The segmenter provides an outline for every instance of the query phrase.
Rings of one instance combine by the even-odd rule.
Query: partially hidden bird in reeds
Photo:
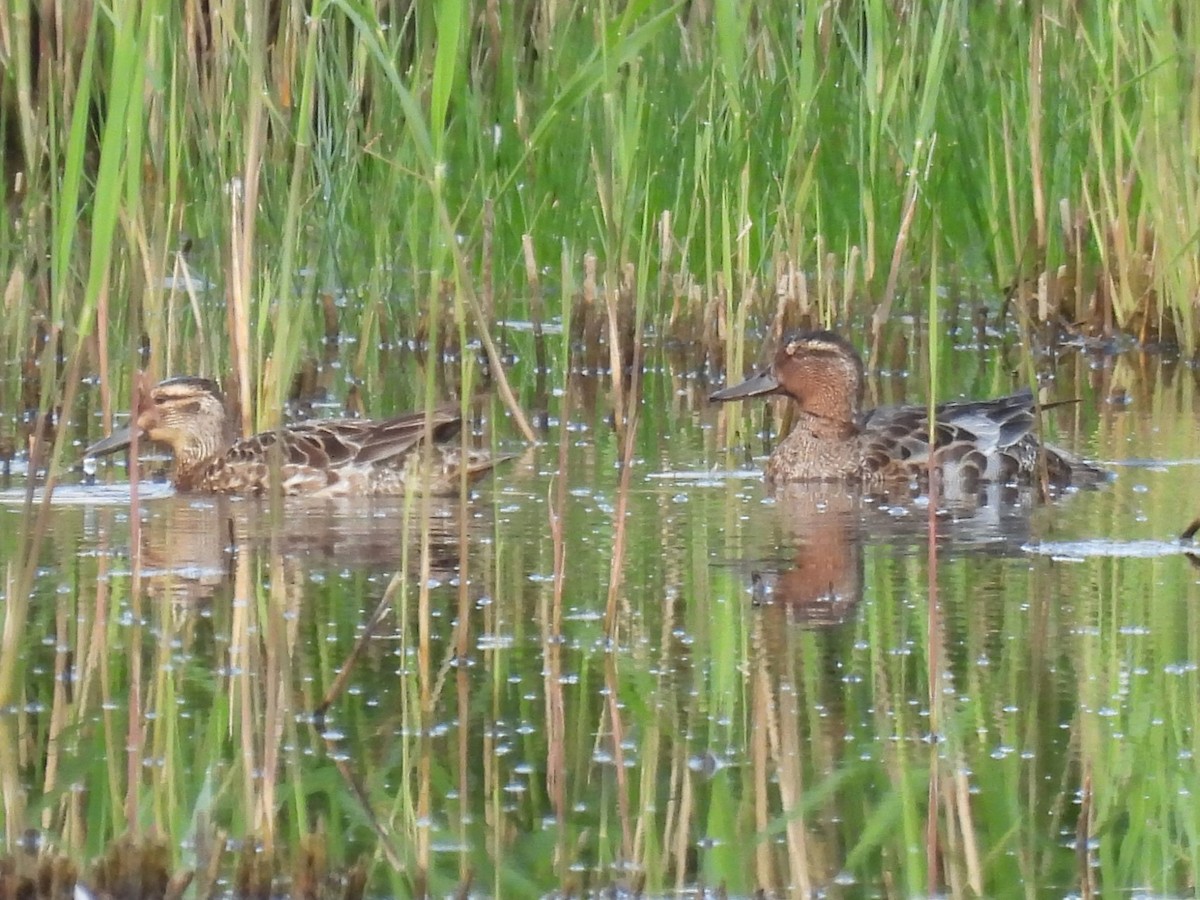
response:
[[[799,331],[784,338],[771,364],[744,382],[713,392],[711,401],[728,401],[764,395],[784,395],[794,400],[796,415],[793,430],[777,445],[766,464],[765,475],[772,484],[840,479],[869,486],[926,478],[931,468],[945,481],[964,488],[980,482],[1039,483],[1043,472],[1048,485],[1059,487],[1107,479],[1105,470],[1039,439],[1035,399],[1029,390],[993,399],[944,402],[935,407],[933,428],[926,406],[897,406],[863,410],[864,372],[862,360],[851,344],[830,330]]]
[[[464,476],[468,484],[486,475],[497,463],[510,457],[473,449],[464,450],[456,438],[462,425],[458,410],[445,405],[384,420],[356,419],[316,419],[290,424],[239,439],[219,385],[211,379],[181,375],[153,385],[139,383],[130,424],[87,448],[85,456],[101,456],[129,447],[134,437],[170,448],[174,458],[171,482],[181,492],[262,495],[277,485],[283,495],[354,496],[402,495],[413,491],[444,495],[457,492]]]

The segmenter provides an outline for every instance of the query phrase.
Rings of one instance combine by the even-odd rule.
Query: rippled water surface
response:
[[[367,854],[376,893],[449,892],[468,880],[479,893],[518,896],[620,883],[662,894],[708,885],[746,896],[758,889],[912,895],[934,889],[995,895],[1021,883],[1068,893],[1103,887],[1183,892],[1198,878],[1197,735],[1200,569],[1179,535],[1200,512],[1200,447],[1194,373],[1183,366],[1144,381],[1137,364],[1106,361],[1054,386],[1083,402],[1055,410],[1047,427],[1059,442],[1112,468],[1113,482],[1046,501],[1010,489],[931,511],[927,495],[864,496],[836,485],[798,487],[772,497],[758,475],[770,439],[766,406],[708,407],[705,385],[663,367],[647,375],[627,489],[621,489],[620,440],[604,407],[605,384],[580,379],[545,403],[545,441],[507,464],[465,501],[270,502],[182,496],[147,483],[135,516],[121,468],[101,466],[99,486],[69,475],[45,513],[28,602],[13,593],[37,512],[26,513],[21,468],[0,500],[0,525],[8,555],[3,672],[14,687],[0,716],[0,769],[6,817],[93,852],[131,821],[169,836],[183,863],[193,865],[198,832],[208,822],[236,836],[288,836],[322,824],[336,861]],[[496,403],[478,425],[505,449],[523,450]],[[892,378],[872,386],[880,402],[921,397],[921,381]],[[1012,386],[966,371],[946,395],[998,393]]]

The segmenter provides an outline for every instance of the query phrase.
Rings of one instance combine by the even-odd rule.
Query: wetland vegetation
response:
[[[1200,872],[1197,810],[1198,572],[1177,535],[1200,511],[1197,360],[1200,295],[1200,6],[1181,0],[910,3],[898,0],[630,2],[329,0],[12,0],[0,6],[0,290],[0,436],[5,480],[0,511],[0,891],[73,881],[125,895],[281,892],[527,896],[619,886],[649,892],[997,895],[1024,885],[1067,893],[1192,891]],[[871,404],[1001,394],[1029,384],[1058,400],[1045,425],[1058,443],[1117,470],[1113,484],[1044,502],[1019,490],[940,508],[925,496],[864,496],[826,486],[775,497],[761,483],[761,461],[787,420],[780,407],[710,408],[707,393],[762,361],[789,327],[835,325],[867,353]],[[80,470],[81,449],[121,421],[139,373],[219,377],[247,434],[297,416],[386,415],[456,400],[470,423],[462,441],[518,455],[468,496],[320,504],[174,495],[146,469],[133,496],[121,465],[103,465],[94,484]]]

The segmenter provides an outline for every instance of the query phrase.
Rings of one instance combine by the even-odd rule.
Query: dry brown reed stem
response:
[[[6,708],[13,705],[17,697],[16,671],[25,637],[25,625],[28,615],[28,591],[20,591],[18,578],[14,577],[14,569],[18,568],[16,560],[9,560],[6,565],[5,586],[7,601],[3,607],[3,626],[0,630],[0,707]],[[23,570],[28,562],[23,559],[19,568]]]
[[[941,780],[939,765],[939,751],[936,740],[929,746],[930,762],[927,789],[927,808],[924,839],[926,852],[927,896],[940,896],[939,886],[942,882],[939,869],[943,856],[940,846],[940,831],[939,827],[940,813],[939,792],[938,787]]]
[[[552,479],[549,489],[548,507],[553,556],[553,584],[549,610],[543,602],[540,616],[544,659],[545,725],[547,741],[546,790],[560,828],[557,837],[557,857],[562,875],[567,873],[566,834],[561,827],[566,821],[566,764],[565,757],[566,735],[562,672],[562,612],[565,581],[565,538],[563,528],[568,491],[569,429],[573,392],[573,378],[568,368],[560,420],[557,475]]]
[[[290,651],[287,638],[289,576],[282,557],[278,550],[278,541],[273,539],[268,600],[264,610],[265,621],[258,635],[261,651],[260,672],[260,686],[262,701],[261,727],[256,735],[261,745],[261,788],[258,799],[262,811],[264,845],[270,850],[275,846],[275,814],[280,765],[280,750],[285,742],[284,731],[292,706],[287,700]],[[290,621],[300,620],[297,614]]]
[[[1015,243],[1021,233],[1021,206],[1018,200],[1016,190],[1016,164],[1014,143],[1012,135],[1013,128],[1006,105],[1001,107],[1001,137],[1003,150],[1005,198],[1007,207],[1008,231]],[[1023,266],[1025,246],[1018,248],[1014,245],[1014,251],[1018,254],[1017,259],[1013,261],[1013,288],[1008,290],[1010,294],[1023,279]]]
[[[741,293],[734,316],[734,322],[729,334],[730,339],[737,341],[736,353],[737,363],[740,367],[745,361],[746,340],[748,335],[747,321],[749,309],[753,304],[759,290],[758,278],[753,276],[742,280]]]
[[[419,581],[417,611],[417,678],[419,701],[417,730],[416,799],[415,816],[418,822],[430,822],[432,806],[432,749],[430,735],[434,717],[435,693],[432,659],[431,563],[429,519],[430,499],[426,492],[419,497],[420,536]],[[418,872],[423,874],[429,871],[431,862],[431,828],[425,825],[415,828],[413,853]],[[432,440],[425,442],[426,465],[431,464]]]
[[[1083,772],[1080,789],[1080,798],[1078,816],[1076,822],[1075,849],[1078,878],[1078,889],[1081,897],[1088,898],[1096,896],[1097,890],[1093,867],[1090,863],[1090,850],[1095,833],[1095,810],[1092,775],[1092,765],[1090,757],[1085,756],[1081,763]]]
[[[527,284],[530,294],[529,298],[531,323],[535,336],[540,340],[543,334],[543,320],[544,316],[543,299],[539,272],[532,238],[530,234],[526,233],[522,235],[522,245],[525,270]]]
[[[956,751],[956,763],[953,774],[953,798],[958,828],[962,843],[961,851],[967,870],[968,883],[975,896],[983,896],[983,862],[979,852],[979,847],[975,832],[974,821],[971,803],[971,786],[966,772],[968,767],[965,761],[960,758],[961,754]]]
[[[111,738],[111,713],[104,702],[110,699],[107,693],[110,657],[109,611],[111,595],[111,566],[109,561],[117,555],[111,552],[101,555],[94,586],[94,603],[85,604],[85,620],[78,625],[78,641],[75,703],[72,710],[75,725],[91,721],[98,708],[105,729]],[[81,797],[72,797],[62,834],[65,842],[81,845],[87,832],[83,821]],[[105,780],[111,804],[115,805],[120,801],[116,794],[120,779],[116,754],[109,754],[105,762],[107,776]],[[106,536],[101,542],[109,551],[107,528],[102,530]],[[44,817],[43,824],[49,827],[49,818]]]
[[[621,349],[622,342],[619,327],[618,307],[619,293],[615,286],[607,285],[604,292],[608,330],[609,361],[612,389],[612,404],[615,430],[619,441],[622,441],[626,433],[627,423],[625,419],[626,402],[625,404],[623,369]]]
[[[108,301],[109,293],[106,288],[108,282],[106,277],[104,284],[106,289],[102,289],[97,300],[96,331],[92,338],[95,342],[97,350],[98,373],[100,382],[101,394],[102,423],[106,432],[111,431],[113,414],[112,393],[110,389],[110,371],[107,334],[109,334],[109,306]]]
[[[771,342],[776,345],[781,339],[785,326],[785,318],[789,307],[797,304],[797,282],[803,280],[803,275],[797,271],[794,261],[789,257],[780,256],[776,261],[776,272],[783,272],[776,278],[776,307],[769,333]],[[802,305],[801,312],[805,311]]]
[[[605,656],[606,709],[608,714],[612,755],[612,764],[616,785],[617,804],[622,836],[622,860],[627,863],[633,860],[633,830],[629,796],[628,770],[625,764],[624,749],[624,730],[620,707],[621,683],[617,669],[617,653],[611,645]]]
[[[232,275],[239,302],[237,324],[238,338],[235,346],[240,356],[235,359],[238,382],[243,434],[253,434],[252,390],[255,386],[254,373],[251,366],[250,327],[250,307],[255,287],[255,254],[258,212],[260,208],[260,179],[267,141],[265,99],[269,90],[264,64],[268,58],[268,17],[264,14],[266,3],[249,2],[242,7],[249,54],[248,97],[243,174],[237,189],[230,192],[235,204],[241,202],[241,228],[232,231],[232,240],[241,242],[239,257],[241,265]]]
[[[484,313],[489,322],[495,322],[495,284],[493,255],[494,251],[494,202],[490,197],[485,200],[482,215],[481,268],[481,300]]]
[[[942,671],[941,647],[942,633],[938,586],[937,514],[938,498],[938,481],[934,455],[929,454],[927,475],[929,495],[927,521],[927,579],[928,587],[926,629],[927,683],[929,707],[929,730],[936,738],[942,725],[942,693],[940,686]],[[925,840],[926,848],[927,896],[934,896],[939,893],[940,835],[940,793],[938,789],[941,780],[940,767],[941,748],[938,741],[930,742],[930,766]],[[935,426],[935,404],[932,394],[929,401],[929,432],[933,434]]]
[[[614,537],[605,620],[605,633],[610,641],[616,642],[617,614],[626,545],[628,496],[630,492],[631,474],[639,407],[640,379],[637,374],[641,365],[640,335],[635,335],[634,339],[632,375],[628,402],[622,415],[621,407],[615,410],[616,421],[624,425],[621,459],[621,468],[614,519]],[[620,350],[619,346],[612,351],[619,365]]]
[[[724,353],[726,294],[724,274],[718,271],[715,276],[715,289],[710,294],[703,318],[702,341],[707,358],[712,366],[720,369],[725,359]]]
[[[676,872],[675,889],[681,897],[689,878],[689,851],[692,846],[691,826],[695,803],[693,774],[686,760],[686,743],[680,740],[677,744],[678,750],[672,767],[678,776],[672,782],[678,788],[671,793],[678,798],[675,817],[674,841],[668,845],[668,851],[673,857],[672,869]],[[668,830],[668,841],[671,834]]]
[[[861,253],[860,249],[857,245],[851,247],[844,266],[845,278],[843,286],[841,308],[839,317],[844,321],[849,320],[852,300],[855,294],[855,287]]]
[[[251,414],[249,346],[250,337],[248,296],[250,291],[249,262],[244,259],[245,254],[241,206],[237,192],[232,184],[230,190],[231,209],[230,266],[229,292],[227,296],[226,315],[230,342],[234,385],[227,393],[236,403],[242,435],[253,433]]]
[[[455,666],[455,686],[457,702],[457,763],[459,775],[458,788],[460,798],[470,797],[471,778],[474,774],[471,753],[471,684],[466,664]],[[462,846],[469,846],[469,833],[468,826],[470,817],[460,800],[457,819],[459,840]],[[469,626],[466,621],[470,613],[469,602],[464,610],[464,605],[460,599],[458,630],[461,636],[469,633]],[[462,866],[466,866],[465,856],[462,860]],[[465,592],[460,589],[460,597]]]
[[[530,314],[535,344],[535,355],[536,371],[540,374],[546,373],[548,368],[547,363],[543,323],[545,315],[544,302],[538,267],[531,235],[526,233],[522,237],[522,242],[527,282],[530,293]]]
[[[685,740],[674,740],[666,751],[660,751],[663,732],[674,734],[683,733],[682,718],[677,710],[668,717],[670,721],[655,718],[653,729],[653,739],[643,743],[641,754],[642,760],[654,760],[654,770],[643,770],[643,785],[657,785],[665,781],[666,798],[662,806],[662,825],[658,837],[661,853],[665,860],[671,858],[672,838],[675,829],[680,773],[685,772],[685,758],[688,753]],[[666,599],[667,607],[662,618],[662,635],[660,645],[662,649],[661,671],[678,671],[669,655],[673,645],[678,617],[674,608],[678,605],[669,591]],[[664,779],[659,775],[660,761],[671,762]],[[655,788],[645,787],[642,794],[643,798],[653,796]],[[651,820],[647,828],[653,828],[657,822]]]
[[[618,811],[622,827],[623,858],[631,861],[634,846],[623,745],[623,725],[620,715],[620,682],[617,672],[619,637],[617,630],[619,601],[627,542],[627,512],[640,397],[641,340],[640,320],[635,325],[632,341],[629,391],[626,395],[622,390],[620,376],[623,368],[622,341],[615,303],[619,295],[613,287],[606,291],[611,362],[614,391],[614,417],[622,442],[621,469],[614,520],[614,537],[605,618],[605,634],[609,645],[605,668],[608,691],[607,703],[611,732],[613,759],[617,785]]]
[[[894,300],[903,261],[905,249],[915,215],[920,192],[920,170],[918,157],[922,148],[919,142],[914,151],[914,158],[909,180],[901,222],[893,249],[889,272],[882,301],[876,308],[872,317],[872,366],[876,358],[882,327],[888,320]],[[935,148],[936,135],[930,140],[925,159],[927,167],[931,162]]]
[[[810,848],[807,829],[802,815],[804,790],[803,765],[809,750],[802,737],[804,730],[800,680],[789,664],[793,657],[786,653],[775,653],[780,670],[778,677],[772,680],[766,640],[759,640],[764,657],[755,667],[761,670],[760,727],[755,730],[764,732],[764,742],[773,752],[773,766],[759,776],[766,781],[772,774],[778,786],[781,812],[787,817],[786,839],[787,857],[791,864],[789,874],[791,882],[796,885],[800,896],[812,896],[815,878],[810,868]],[[769,809],[769,799],[764,799],[765,804]]]
[[[5,846],[13,847],[17,842],[25,820],[27,789],[21,776],[17,736],[14,716],[0,716],[0,808],[3,812],[4,831],[2,836]],[[25,634],[16,617],[9,612],[3,617],[3,626],[0,630],[0,661],[7,659],[15,661]],[[11,606],[16,600],[13,570],[14,566],[11,561],[6,565],[5,584],[6,596],[13,599],[5,606]]]
[[[834,295],[834,288],[837,282],[837,255],[831,251],[823,255],[822,281],[821,290],[818,302],[819,309],[832,311],[837,309],[836,299]]]
[[[324,332],[324,340],[331,345],[338,342],[340,334],[340,328],[336,303],[332,294],[327,291],[322,291],[320,295]]]
[[[523,435],[531,443],[537,443],[537,438],[511,388],[501,359],[473,292],[468,287],[465,296],[478,325],[478,335],[488,357],[491,377],[496,380],[498,392]]]
[[[255,630],[249,616],[258,607],[253,601],[254,585],[251,561],[248,554],[236,554],[234,571],[233,612],[230,629],[228,672],[230,673],[228,686],[231,729],[240,741],[238,758],[242,792],[241,801],[245,809],[251,811],[251,828],[256,831],[261,830],[255,816],[260,810],[256,800],[258,795],[255,779],[259,764],[253,739],[258,719],[253,689],[254,667],[251,636]]]
[[[592,332],[598,287],[596,273],[597,259],[594,253],[587,251],[584,256],[584,275],[583,288],[577,326],[573,326],[573,330],[577,330],[582,337],[583,352],[586,364],[590,366],[592,362],[593,345]]]
[[[659,224],[659,263],[658,290],[660,298],[665,295],[673,280],[671,271],[672,255],[674,245],[673,240],[671,212],[667,210],[661,214]],[[674,311],[671,318],[674,319]]]
[[[212,348],[208,339],[207,330],[203,325],[196,285],[184,252],[175,252],[172,274],[177,284],[183,284],[195,325],[194,338],[201,360],[207,360],[210,367],[207,371],[216,371],[216,364],[212,360]],[[174,287],[167,301],[169,312],[168,355],[175,346],[177,325],[173,303]],[[173,360],[168,356],[167,371],[174,370]]]
[[[785,815],[791,808],[789,801],[790,778],[785,777],[796,764],[796,759],[781,760],[781,765],[773,770],[770,764],[770,740],[778,731],[772,727],[771,658],[761,650],[766,642],[763,640],[764,616],[756,615],[751,618],[752,644],[756,652],[749,669],[750,705],[750,723],[747,748],[753,800],[754,832],[760,835],[767,833],[771,817],[770,783],[772,770],[779,783],[781,813]],[[767,841],[757,841],[754,850],[756,882],[761,885],[769,885],[778,882],[773,870],[771,849]]]
[[[1040,11],[1035,14],[1031,29],[1029,75],[1029,94],[1030,108],[1028,117],[1029,129],[1030,169],[1032,181],[1037,267],[1044,270],[1047,244],[1047,220],[1042,150],[1042,132],[1043,116],[1042,103],[1043,59],[1042,55],[1045,21],[1044,14]]]
[[[136,821],[139,804],[144,739],[142,697],[142,589],[142,547],[140,521],[140,497],[139,428],[131,427],[129,435],[131,576],[130,581],[130,605],[132,626],[129,633],[129,689],[127,707],[127,734],[125,743],[126,763],[126,790],[124,818],[127,825]],[[132,414],[135,422],[149,387],[147,375],[139,370],[133,379]]]
[[[498,393],[526,440],[537,444],[537,437],[510,386],[502,360],[492,337],[488,319],[485,315],[474,289],[470,271],[461,249],[456,241],[448,241],[448,248],[454,262],[459,292],[466,301],[476,325],[477,335],[483,346],[488,359],[490,373],[496,384]],[[455,235],[455,229],[444,203],[437,203],[437,212],[441,226],[447,235]]]
[[[1069,316],[1072,322],[1079,322],[1092,318],[1084,309],[1084,290],[1082,281],[1084,240],[1081,224],[1072,213],[1070,202],[1067,198],[1061,198],[1059,205],[1060,225],[1064,238],[1065,250],[1070,262],[1069,270],[1072,276],[1071,292],[1072,296],[1069,311]]]
[[[138,308],[142,340],[150,345],[152,355],[148,364],[153,371],[161,371],[157,357],[165,341],[161,331],[162,300],[157,289],[164,267],[161,260],[154,260],[149,244],[142,214],[130,216],[125,209],[118,212],[118,218],[132,244],[136,245],[136,253],[130,252],[141,265],[141,297],[130,297],[130,305]],[[103,303],[107,306],[111,270],[107,270],[101,282],[97,304]],[[107,344],[107,330],[98,332],[106,338],[101,344]],[[152,326],[159,326],[159,330],[152,331]]]
[[[470,545],[468,527],[471,517],[467,472],[465,467],[461,470],[457,510],[458,540],[458,591],[454,656],[461,663],[454,668],[457,697],[459,798],[470,797],[471,777],[474,771],[471,762],[471,724],[474,720],[471,715],[471,680],[468,676],[468,668],[464,663],[472,649],[471,639],[473,618],[470,591]],[[468,816],[465,811],[465,805],[461,805],[458,818],[459,836],[462,846],[468,846]],[[463,459],[466,459],[469,446],[469,429],[463,428],[461,434]],[[464,393],[466,393],[466,380],[469,376],[469,370],[464,372]],[[428,529],[429,519],[422,524]],[[466,858],[461,865],[466,869]]]

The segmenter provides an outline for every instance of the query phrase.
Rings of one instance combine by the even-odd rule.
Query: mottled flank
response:
[[[773,484],[841,479],[870,485],[926,478],[931,467],[942,476],[943,483],[960,490],[982,482],[1038,483],[1044,470],[1047,484],[1060,487],[1076,483],[1093,483],[1108,477],[1103,470],[1039,440],[1036,431],[1036,407],[1030,390],[990,400],[949,402],[936,406],[932,436],[927,407],[885,407],[862,412],[864,378],[862,361],[849,342],[829,331],[812,331],[793,334],[784,341],[770,367],[742,383],[713,393],[711,400],[724,401],[777,393],[793,398],[798,408],[794,428],[773,453],[766,464],[766,476]]]
[[[457,492],[464,476],[468,484],[486,475],[501,458],[482,451],[468,450],[465,457],[457,439],[461,424],[458,412],[449,406],[432,409],[427,423],[424,410],[385,420],[343,419],[311,420],[233,441],[233,428],[218,384],[208,379],[187,376],[168,379],[140,393],[135,424],[89,447],[85,454],[96,457],[129,446],[135,427],[141,438],[170,447],[174,456],[173,483],[178,491],[260,495],[277,485],[285,495],[344,496],[399,495],[414,491],[445,495]]]

